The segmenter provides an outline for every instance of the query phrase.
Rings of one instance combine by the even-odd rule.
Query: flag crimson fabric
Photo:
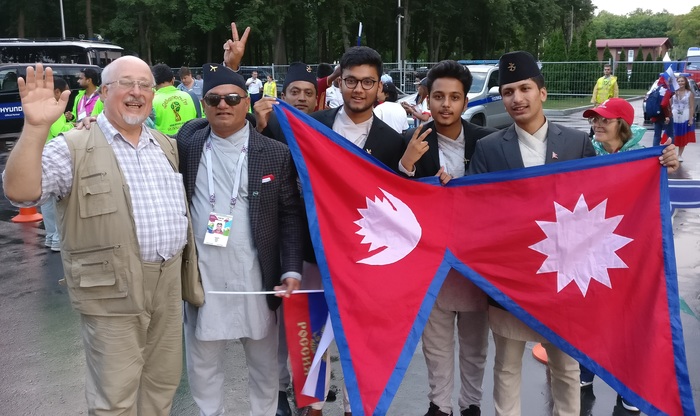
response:
[[[666,173],[658,163],[659,148],[456,179],[441,187],[436,178],[413,182],[395,174],[365,152],[316,121],[285,104],[275,108],[300,175],[313,240],[354,415],[385,415],[406,371],[439,290],[451,266],[462,273],[520,319],[596,373],[621,394],[648,414],[695,415],[687,370],[680,317]]]

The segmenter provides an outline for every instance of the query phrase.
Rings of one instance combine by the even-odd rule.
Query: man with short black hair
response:
[[[317,78],[316,83],[318,87],[317,98],[317,102],[314,111],[320,111],[328,108],[326,95],[329,88],[331,88],[334,82],[340,75],[340,67],[336,66],[334,69],[330,64],[324,63],[318,64],[317,73]]]
[[[375,50],[365,46],[356,46],[348,49],[341,58],[340,63],[341,79],[340,86],[344,104],[338,108],[321,111],[312,114],[312,117],[329,127],[354,144],[363,149],[392,169],[397,170],[399,161],[405,149],[405,145],[401,136],[379,118],[374,116],[373,110],[379,89],[383,86],[380,80],[383,64],[380,56]]]
[[[178,90],[174,85],[174,75],[170,67],[164,64],[157,64],[152,69],[156,84],[156,92],[153,101],[153,119],[156,129],[168,135],[172,136],[176,134],[182,125],[192,119],[197,118],[198,114],[199,103],[190,93]]]
[[[183,124],[197,117],[199,107],[199,103],[190,93],[178,90],[175,86],[175,77],[170,67],[164,64],[158,64],[153,67],[153,76],[156,81],[156,93],[153,99],[153,122],[157,130],[170,136],[174,136]]]
[[[487,296],[481,290],[454,269],[450,269],[432,309],[422,336],[422,342],[428,373],[430,405],[426,416],[446,416],[452,414],[452,394],[454,389],[455,329],[456,324],[459,350],[459,370],[461,385],[458,401],[461,416],[479,416],[483,390],[482,385],[488,342]],[[465,176],[477,141],[497,130],[473,125],[460,117],[468,105],[468,93],[472,83],[472,76],[467,68],[452,60],[440,61],[426,76],[427,102],[433,121],[405,134],[410,140],[401,162],[400,169],[410,177],[439,176],[444,185],[452,178]]]
[[[341,58],[339,68],[341,76],[340,84],[344,105],[337,108],[314,112],[310,115],[355,145],[363,149],[390,168],[398,171],[398,164],[405,147],[402,137],[374,114],[373,110],[378,92],[382,87],[380,79],[383,63],[377,51],[366,46],[357,46],[349,48]],[[311,278],[320,281],[320,274],[308,234],[304,249],[305,259],[304,275],[306,280]],[[320,416],[323,402],[312,404],[309,416]],[[352,412],[346,396],[344,398],[344,410],[346,416],[350,416]]]
[[[66,121],[79,122],[84,118],[92,115],[95,108],[101,109],[103,105],[99,98],[98,86],[100,85],[100,74],[95,68],[83,68],[78,75],[78,83],[81,89],[75,99],[72,112],[65,112]]]

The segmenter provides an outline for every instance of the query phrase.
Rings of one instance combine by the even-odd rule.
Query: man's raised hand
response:
[[[43,65],[39,62],[36,66],[36,70],[32,67],[27,67],[26,80],[20,77],[18,80],[18,85],[25,119],[24,123],[31,126],[44,127],[49,128],[64,112],[67,105],[70,94],[69,90],[62,92],[59,100],[57,101],[54,94],[54,88],[52,68],[48,67],[44,70]]]
[[[242,36],[239,37],[239,34],[235,22],[231,22],[232,39],[227,40],[224,45],[224,61],[226,66],[236,71],[239,69],[245,50],[246,43],[250,32],[250,27],[246,28]]]
[[[425,142],[425,138],[432,132],[432,129],[426,129],[421,134],[421,128],[419,125],[415,130],[400,161],[404,169],[408,172],[413,172],[415,167],[415,163],[427,152],[429,147],[427,142]]]

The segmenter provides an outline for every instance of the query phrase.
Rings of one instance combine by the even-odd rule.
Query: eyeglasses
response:
[[[378,81],[370,78],[365,78],[361,80],[357,80],[356,78],[352,77],[347,77],[342,79],[348,89],[355,89],[359,82],[364,90],[371,90]]]
[[[605,126],[606,126],[612,122],[617,120],[616,118],[612,119],[604,118],[599,116],[595,116],[588,119],[588,120],[591,125],[598,124]]]
[[[212,94],[208,94],[203,97],[203,101],[208,105],[212,107],[215,107],[219,105],[221,100],[223,99],[227,105],[232,106],[236,106],[241,102],[244,97],[243,97],[238,94],[232,93],[224,95]]]
[[[125,78],[103,84],[106,85],[117,84],[120,89],[126,90],[130,90],[134,88],[134,86],[138,86],[139,89],[143,91],[150,91],[155,87],[154,83],[150,81],[138,80],[133,80]]]

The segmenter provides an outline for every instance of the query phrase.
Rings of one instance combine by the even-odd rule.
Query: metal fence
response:
[[[610,63],[613,67],[613,73],[617,77],[620,90],[620,96],[627,98],[643,95],[669,64],[658,61],[650,62],[633,62],[583,61],[581,62],[540,62],[541,66],[550,99],[559,99],[590,96],[596,81],[603,73],[603,65]],[[404,62],[402,67],[397,63],[384,63],[384,71],[391,76],[396,86],[404,93],[409,94],[416,92],[416,79],[425,77],[427,73],[438,62]],[[289,65],[274,65],[243,66],[239,72],[247,78],[254,69],[260,73],[260,78],[264,80],[266,74],[271,74],[279,86],[283,85]],[[191,68],[193,74],[201,73],[201,68]],[[466,64],[473,63],[481,63],[485,61],[459,61]],[[319,64],[310,64],[313,71],[317,70]],[[682,63],[672,63],[677,69]]]

